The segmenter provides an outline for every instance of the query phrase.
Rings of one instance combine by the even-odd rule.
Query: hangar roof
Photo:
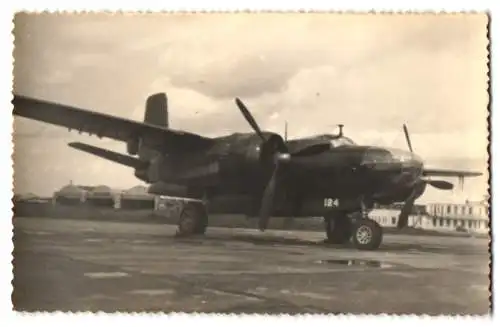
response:
[[[86,192],[82,189],[74,185],[70,184],[63,187],[58,191],[56,193],[57,196],[81,196],[81,195]]]
[[[92,197],[112,197],[115,192],[109,187],[105,185],[100,185],[96,187],[95,187],[90,191],[88,193],[89,196]]]
[[[123,192],[123,198],[128,199],[153,199],[155,195],[147,193],[147,187],[141,185],[137,185]]]

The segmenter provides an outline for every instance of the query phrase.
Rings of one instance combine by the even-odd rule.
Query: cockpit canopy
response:
[[[332,147],[347,146],[352,146],[356,145],[354,141],[347,137],[343,136],[331,140]]]
[[[325,134],[323,135],[319,135],[317,138],[321,140],[329,141],[331,145],[332,148],[335,148],[343,146],[353,146],[357,144],[351,139],[345,136],[333,135],[329,134]]]

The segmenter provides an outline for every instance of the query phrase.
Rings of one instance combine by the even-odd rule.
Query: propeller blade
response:
[[[408,222],[409,216],[414,205],[415,200],[413,196],[410,196],[406,201],[400,213],[397,225],[397,228],[400,229],[407,226]]]
[[[284,137],[284,141],[287,142],[288,127],[288,123],[286,122],[285,121],[285,126]]]
[[[406,124],[404,124],[403,127],[407,143],[408,147],[411,153],[412,152],[413,154],[413,150],[411,142],[409,135],[409,134]]]
[[[445,190],[452,190],[454,187],[455,186],[451,183],[446,181],[440,180],[427,180],[426,183],[438,189]]]
[[[408,220],[412,210],[417,197],[425,190],[426,185],[426,181],[422,180],[416,184],[413,189],[412,192],[405,202],[401,211],[399,217],[397,225],[397,228],[400,229],[408,225]]]
[[[288,153],[289,151],[285,141],[279,134],[274,134],[270,137],[265,136],[255,120],[250,112],[242,101],[238,98],[236,98],[235,101],[241,112],[247,121],[249,123],[256,133],[261,139],[264,147],[271,146],[272,150],[276,150],[282,153]],[[287,134],[287,130],[285,130],[285,134]]]
[[[277,162],[272,175],[264,191],[259,215],[259,228],[262,232],[267,228],[268,222],[273,208],[275,191],[277,179],[277,175],[279,166]]]
[[[250,112],[244,104],[239,98],[236,98],[235,101],[236,104],[247,121],[254,130],[259,136],[262,140],[264,143],[266,140],[261,130],[253,117]]]

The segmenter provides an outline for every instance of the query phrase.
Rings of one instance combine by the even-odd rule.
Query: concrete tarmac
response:
[[[349,246],[335,246],[323,244],[324,234],[319,232],[271,231],[262,232],[242,229],[209,228],[205,236],[188,239],[174,237],[176,226],[152,224],[28,218],[14,218],[14,289],[12,297],[15,311],[114,311],[254,313],[287,313],[444,314],[489,314],[489,259],[487,239],[426,236],[384,235],[383,246],[377,251],[363,252]]]

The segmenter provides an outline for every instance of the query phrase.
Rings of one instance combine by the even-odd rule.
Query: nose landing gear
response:
[[[381,226],[376,222],[370,219],[361,219],[353,224],[353,234],[352,241],[354,245],[357,249],[364,250],[375,250],[379,248],[382,242],[383,236],[383,231]]]
[[[338,208],[331,210],[324,216],[325,222],[325,229],[327,237],[327,242],[333,244],[345,244],[351,240],[355,248],[362,250],[375,250],[379,248],[382,242],[383,236],[383,231],[381,226],[375,221],[369,218],[365,204],[362,201],[360,210],[352,212],[341,210]]]

